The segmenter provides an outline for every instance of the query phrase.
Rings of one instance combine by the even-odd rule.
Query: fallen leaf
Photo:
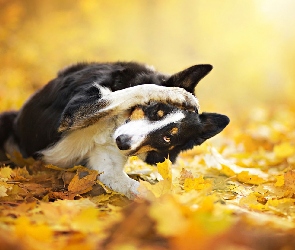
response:
[[[0,184],[0,197],[8,196],[7,193],[7,188],[5,187]]]
[[[180,173],[179,181],[180,185],[183,185],[186,179],[189,178],[194,178],[192,172],[183,168],[182,169]]]
[[[77,172],[76,174],[69,184],[68,189],[69,192],[75,196],[75,195],[82,194],[89,192],[91,189],[92,191],[92,187],[96,182],[98,172],[93,170],[89,170],[85,171],[77,170]]]
[[[280,144],[274,146],[274,152],[276,156],[276,157],[281,158],[286,158],[295,154],[295,146],[293,146],[288,142],[284,142]]]
[[[274,184],[276,187],[280,187],[284,186],[285,182],[284,175],[279,175],[274,177],[276,178],[276,183]]]
[[[144,181],[140,181],[140,185],[138,189],[140,196],[144,197],[150,200],[153,200],[154,198],[158,198],[162,196],[171,192],[172,185],[170,181],[166,179],[167,180],[162,180],[155,184],[151,184],[148,182]]]
[[[290,170],[286,172],[283,177],[284,181],[284,187],[288,190],[294,193],[295,193],[295,170]]]
[[[171,181],[172,180],[171,165],[172,164],[170,160],[169,159],[165,159],[165,161],[161,163],[157,163],[157,168],[160,174],[163,178],[165,180]]]
[[[236,174],[231,168],[223,164],[221,164],[221,168],[220,172],[226,176],[231,177],[235,176]]]
[[[171,196],[167,196],[159,202],[152,204],[150,208],[149,214],[156,222],[156,228],[160,235],[167,236],[175,236],[182,233],[186,228],[188,226],[188,222],[181,210],[181,208],[178,203],[174,201],[174,200]]]
[[[243,171],[237,175],[237,179],[241,182],[243,183],[250,184],[258,185],[266,182],[267,181],[262,178],[256,175],[252,175],[247,171]]]
[[[1,167],[0,170],[0,178],[3,178],[7,180],[8,179],[10,179],[13,172],[13,170],[9,167]]]
[[[188,192],[188,191],[195,190],[199,190],[208,189],[212,188],[212,185],[210,181],[204,180],[203,176],[200,176],[196,178],[186,178],[183,185],[183,189]]]

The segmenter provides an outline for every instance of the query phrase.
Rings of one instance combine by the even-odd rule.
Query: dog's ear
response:
[[[195,145],[199,145],[203,143],[206,140],[216,135],[222,131],[229,123],[230,121],[228,117],[224,115],[213,113],[203,113],[199,115],[199,120],[200,124],[198,125],[199,129],[199,130],[194,141],[195,141]]]
[[[200,80],[208,74],[212,69],[212,65],[208,64],[204,64],[200,65],[195,65],[175,74],[170,77],[163,85],[169,87],[179,87],[183,88],[189,92],[194,94],[194,89]]]
[[[101,91],[95,84],[90,86],[84,90],[75,95],[67,105],[64,110],[61,116],[58,129],[58,132],[63,132],[71,129],[80,128],[86,127],[93,124],[98,120],[97,113],[101,108],[105,107],[109,103],[103,102],[98,102],[102,95]]]

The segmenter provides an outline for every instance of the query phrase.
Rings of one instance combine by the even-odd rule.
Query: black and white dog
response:
[[[0,150],[10,154],[16,150],[21,152],[24,157],[32,156],[51,164],[66,168],[79,164],[83,164],[100,172],[99,180],[110,188],[125,195],[130,198],[134,198],[137,194],[138,182],[128,177],[123,168],[129,155],[137,155],[147,163],[154,164],[168,158],[173,162],[181,151],[190,149],[195,145],[199,145],[209,138],[221,132],[229,122],[228,116],[212,113],[198,113],[199,107],[198,101],[193,94],[195,87],[200,80],[211,71],[212,65],[196,65],[171,76],[160,73],[149,67],[136,63],[119,63],[80,63],[60,71],[58,76],[33,95],[24,105],[19,112],[7,112],[0,115]]]

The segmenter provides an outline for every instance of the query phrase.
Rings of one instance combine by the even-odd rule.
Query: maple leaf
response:
[[[78,169],[76,174],[69,184],[68,189],[69,192],[73,197],[78,194],[83,194],[88,192],[93,189],[92,188],[92,187],[96,182],[97,177],[98,173],[97,171],[86,169],[80,170],[82,169]]]
[[[140,185],[138,189],[139,193],[139,195],[148,199],[151,199],[158,198],[166,194],[171,192],[172,184],[171,162],[171,161],[167,159],[165,159],[165,161],[161,163],[157,163],[157,168],[159,172],[163,179],[158,182],[154,184],[150,184],[149,182],[144,181],[140,181]]]
[[[2,167],[0,170],[0,178],[3,178],[7,180],[8,179],[10,179],[13,172],[13,170],[9,167]]]
[[[172,183],[168,180],[162,180],[154,184],[150,184],[149,182],[144,181],[140,181],[140,185],[138,189],[139,193],[140,196],[150,200],[154,200],[154,198],[158,198],[162,196],[171,192]]]
[[[170,160],[169,159],[165,159],[165,161],[161,163],[157,163],[157,168],[160,174],[163,178],[165,180],[171,181],[172,179],[171,166],[172,164]]]

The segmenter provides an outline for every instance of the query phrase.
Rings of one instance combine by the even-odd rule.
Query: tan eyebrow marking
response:
[[[145,117],[144,110],[143,112],[142,108],[137,108],[131,113],[130,120],[139,120],[144,118]]]
[[[162,110],[158,110],[157,114],[160,118],[164,116],[164,111]]]
[[[179,128],[176,127],[172,128],[173,129],[169,132],[173,135],[174,135],[178,133],[178,129]]]

